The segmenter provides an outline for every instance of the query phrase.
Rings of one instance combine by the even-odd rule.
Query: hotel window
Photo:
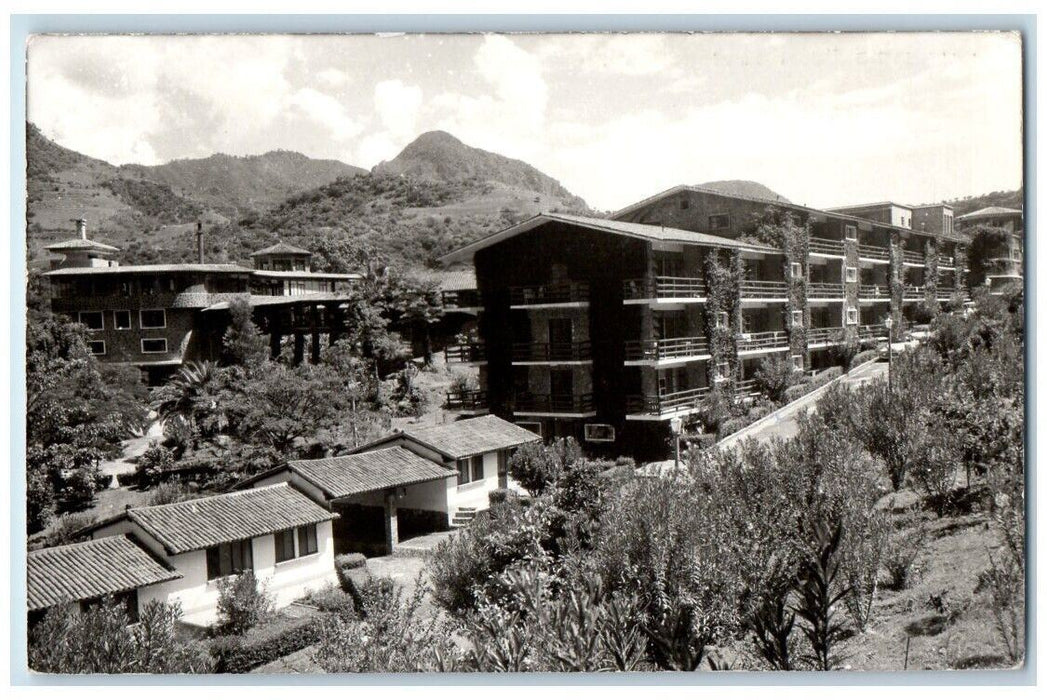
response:
[[[114,323],[114,328],[118,330],[126,330],[131,328],[131,315],[130,311],[123,310],[125,311],[113,311]]]
[[[252,543],[250,539],[246,539],[211,547],[206,550],[207,580],[211,580],[253,569],[253,558]]]
[[[298,540],[298,556],[300,557],[318,553],[317,528],[315,524],[312,524],[297,528]]]
[[[100,340],[91,340],[87,342],[87,344],[89,350],[92,355],[106,355],[106,349],[105,342]]]
[[[103,313],[100,311],[92,311],[88,312],[79,312],[78,317],[78,322],[86,327],[90,330],[104,330],[104,322]]]
[[[584,439],[589,442],[614,442],[616,436],[614,427],[608,424],[587,424],[584,425]]]
[[[846,323],[849,325],[854,325],[858,323],[858,310],[854,307],[848,307],[846,310]]]
[[[858,281],[858,271],[856,267],[845,267],[845,281],[849,283],[853,283]]]
[[[689,209],[689,203],[690,205],[689,199],[685,198],[680,198],[679,205],[681,210],[685,210]]]
[[[716,368],[716,374],[718,379],[722,381],[728,379],[730,374],[729,363],[723,362],[721,363],[717,363]]]
[[[791,357],[793,366],[795,370],[804,371],[804,360],[802,355],[792,355]]]
[[[791,325],[794,327],[801,327],[803,324],[803,310],[791,310]]]
[[[166,317],[164,309],[142,309],[140,312],[140,327],[143,329],[162,329],[166,327]]]
[[[856,226],[852,225],[845,225],[844,228],[845,238],[849,240],[857,240],[857,230]]]
[[[727,328],[729,325],[729,316],[727,312],[717,312],[716,319],[715,328]]]
[[[535,422],[521,421],[515,423],[515,424],[532,432],[542,437],[542,422]]]
[[[802,264],[798,262],[791,262],[789,269],[791,279],[800,279],[803,275]]]
[[[720,230],[730,228],[730,218],[728,214],[716,214],[708,216],[709,228],[711,230]]]
[[[275,548],[275,561],[278,563],[290,560],[295,558],[294,537],[294,529],[288,529],[274,534]]]
[[[146,354],[153,353],[167,353],[167,340],[164,338],[153,338],[149,339],[141,339],[141,352]]]
[[[458,476],[458,485],[479,481],[484,478],[483,471],[483,455],[477,455],[470,458],[459,459],[457,462]]]

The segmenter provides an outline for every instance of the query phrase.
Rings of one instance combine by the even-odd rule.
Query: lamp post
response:
[[[673,436],[674,443],[675,469],[679,470],[680,462],[680,435],[682,428],[682,419],[678,417],[670,420],[670,426]]]
[[[888,380],[889,390],[893,390],[892,370],[893,362],[893,335],[892,331],[893,325],[893,317],[888,314],[884,322],[886,328],[888,332]]]

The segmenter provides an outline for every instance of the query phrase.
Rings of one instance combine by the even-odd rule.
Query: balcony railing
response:
[[[859,298],[864,299],[880,299],[889,300],[891,295],[890,288],[888,285],[860,285]]]
[[[844,246],[842,241],[811,237],[808,244],[809,253],[839,256],[844,256]]]
[[[925,265],[925,260],[924,255],[915,251],[907,250],[902,249],[903,263],[918,265]]]
[[[747,280],[740,281],[740,293],[743,298],[780,297],[787,297],[787,282],[783,281]]]
[[[589,285],[585,282],[564,282],[545,285],[510,287],[510,303],[515,306],[526,305],[557,304],[589,301]]]
[[[445,360],[449,363],[456,362],[480,362],[486,360],[485,346],[483,342],[468,343],[449,346],[444,349]]]
[[[844,296],[844,285],[841,283],[815,282],[809,282],[807,296],[812,299],[827,298],[840,298]]]
[[[789,343],[788,339],[788,335],[786,331],[766,331],[768,332],[744,333],[739,335],[737,348],[739,352],[772,348],[787,348]]]
[[[703,337],[680,337],[674,338],[636,341],[632,340],[626,342],[625,359],[631,361],[660,360],[683,357],[706,355],[709,353],[707,339]]]
[[[623,281],[623,293],[625,299],[690,298],[702,298],[706,296],[706,290],[704,279],[700,277],[683,277],[657,276],[654,281],[643,279],[634,279]]]
[[[738,397],[749,397],[760,393],[755,379],[748,379],[735,382],[734,389],[735,395]]]
[[[922,300],[925,295],[925,289],[921,286],[906,286],[903,290],[903,300]]]
[[[627,397],[627,413],[633,414],[664,415],[682,410],[697,408],[709,391],[709,387],[692,388],[659,395],[631,396]]]
[[[868,259],[879,260],[889,263],[890,257],[889,249],[883,247],[859,244],[858,249],[859,257]]]
[[[812,328],[807,331],[807,339],[809,344],[832,343],[843,343],[844,333],[845,328],[839,327],[824,327],[820,328]]]
[[[580,342],[561,342],[551,343],[521,342],[513,344],[513,360],[524,362],[577,361],[587,360],[591,358],[591,347],[588,341]]]
[[[448,410],[479,410],[487,408],[487,391],[477,389],[478,390],[450,391],[446,393],[446,406]]]
[[[441,295],[442,305],[446,308],[450,309],[457,308],[472,308],[482,306],[479,290],[471,289],[465,290],[444,291]]]
[[[860,339],[867,340],[874,339],[887,336],[887,330],[885,324],[871,324],[867,325],[858,326],[858,336]]]
[[[591,394],[576,395],[572,394],[540,394],[526,393],[516,395],[514,411],[519,412],[546,413],[585,413],[593,411],[593,402]]]
[[[955,259],[954,256],[940,255],[938,261],[938,266],[949,267],[954,267],[955,263]]]

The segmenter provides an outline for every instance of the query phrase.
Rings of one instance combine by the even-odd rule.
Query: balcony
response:
[[[685,300],[704,299],[707,295],[703,277],[683,277],[657,276],[653,281],[645,279],[631,279],[623,282],[623,295],[625,300],[655,300],[678,299]]]
[[[444,351],[445,360],[449,363],[481,363],[486,361],[485,347],[483,342],[478,341],[476,342],[447,346]]]
[[[925,295],[925,288],[921,286],[906,286],[903,290],[903,300],[908,301],[919,301],[924,299]]]
[[[810,282],[808,285],[807,295],[809,299],[842,299],[844,296],[844,287],[843,283],[820,282]]]
[[[639,415],[655,417],[663,417],[683,411],[693,410],[699,407],[709,390],[708,386],[657,395],[633,396],[627,397],[626,413],[635,416]]]
[[[738,337],[737,349],[739,353],[748,352],[767,351],[786,350],[789,346],[788,333],[785,331],[765,331],[767,332],[747,333],[740,334]]]
[[[740,380],[735,382],[734,389],[735,396],[738,398],[746,398],[759,395],[760,392],[755,379],[749,379],[745,380]]]
[[[653,362],[683,358],[709,357],[709,352],[707,339],[703,337],[680,337],[676,338],[637,341],[631,340],[626,342],[625,353],[626,362]]]
[[[548,363],[566,362],[577,363],[591,360],[591,347],[588,341],[581,342],[559,342],[553,343],[519,342],[513,344],[513,363]]]
[[[510,287],[510,305],[514,308],[521,308],[533,306],[551,306],[578,305],[589,302],[589,285],[585,282],[564,282],[545,285],[531,286]]]
[[[786,299],[788,284],[784,281],[748,280],[742,280],[740,283],[740,294],[743,299],[760,298],[765,298]]]
[[[883,324],[872,324],[868,325],[863,325],[858,327],[857,331],[859,339],[864,340],[874,340],[887,337],[887,327]]]
[[[446,393],[446,407],[449,410],[468,411],[478,412],[487,410],[487,391],[477,389],[476,390],[450,391]]]
[[[940,267],[953,268],[955,265],[955,260],[954,256],[940,255],[938,259],[938,266]]]
[[[907,265],[923,266],[925,263],[924,255],[915,251],[907,250],[903,249],[902,251],[903,263]]]
[[[890,252],[888,248],[860,244],[858,247],[858,254],[860,258],[887,263],[890,263]]]
[[[525,393],[516,395],[514,407],[514,413],[543,414],[589,414],[595,412],[591,394],[541,394]]]
[[[817,345],[840,344],[844,343],[844,335],[845,329],[842,327],[823,327],[821,328],[812,328],[807,331],[807,336],[808,346]]]
[[[891,296],[890,286],[886,285],[860,285],[859,298],[863,300],[880,300],[889,301]]]
[[[844,245],[842,241],[811,237],[809,240],[808,249],[810,254],[840,257],[844,257]]]
[[[461,309],[476,309],[482,306],[480,295],[478,290],[472,289],[445,291],[441,293],[441,299],[443,307],[448,310]]]

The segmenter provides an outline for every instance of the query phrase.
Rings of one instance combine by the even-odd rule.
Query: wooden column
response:
[[[311,342],[310,355],[310,362],[313,364],[319,364],[320,360],[320,335],[319,312],[319,305],[313,304],[310,309]]]
[[[303,332],[296,330],[294,333],[294,344],[293,365],[296,366],[302,364],[304,357],[305,337]]]
[[[398,543],[398,527],[396,498],[395,491],[386,492],[385,499],[385,528],[386,544],[389,554],[392,554],[395,547]]]

